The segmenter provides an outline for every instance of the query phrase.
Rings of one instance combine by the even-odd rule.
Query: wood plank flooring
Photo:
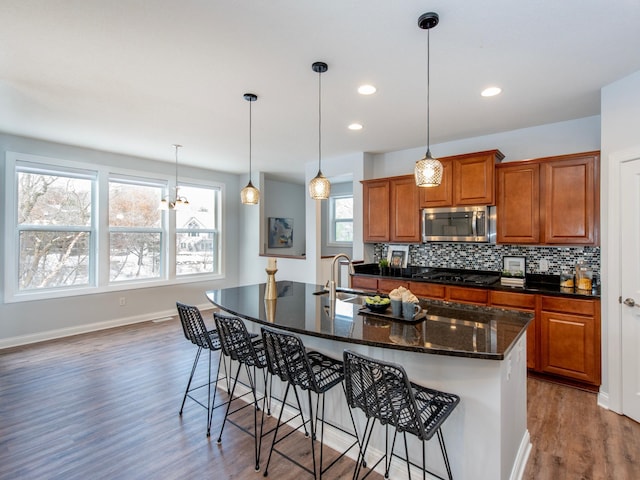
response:
[[[159,323],[150,322],[0,351],[0,480],[29,479],[199,479],[203,478],[236,479],[262,478],[253,465],[253,439],[234,425],[225,427],[222,444],[215,443],[223,415],[222,409],[216,410],[210,439],[206,437],[206,411],[189,400],[181,418],[177,413],[196,349],[184,339],[179,322],[175,319]],[[524,476],[525,480],[554,479],[640,479],[640,425],[627,418],[597,407],[595,394],[537,380],[530,379],[528,409],[533,448]],[[269,479],[294,480],[312,477],[281,458],[275,457],[269,469]],[[287,446],[301,461],[311,463],[307,440],[300,434],[295,434]],[[344,459],[327,473],[326,479],[350,478],[354,462]]]

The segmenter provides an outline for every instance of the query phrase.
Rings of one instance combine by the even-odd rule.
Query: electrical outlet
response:
[[[119,300],[119,305],[121,306],[125,306],[126,304],[126,297],[120,297]]]
[[[539,262],[539,270],[542,272],[547,272],[549,269],[549,265],[547,260],[543,258]]]

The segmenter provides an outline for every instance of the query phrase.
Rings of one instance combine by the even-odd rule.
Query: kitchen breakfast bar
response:
[[[442,427],[454,479],[472,479],[477,480],[516,479],[521,477],[531,446],[527,428],[526,391],[526,328],[534,315],[523,312],[429,300],[420,300],[423,311],[415,320],[407,321],[384,314],[370,313],[364,304],[365,293],[346,290],[338,291],[334,302],[323,286],[280,280],[277,284],[277,299],[265,299],[265,284],[261,284],[207,291],[208,300],[222,310],[245,319],[249,330],[259,334],[261,324],[300,334],[306,346],[338,359],[342,358],[343,350],[347,349],[381,360],[401,364],[414,383],[458,395],[461,399],[458,406]],[[331,412],[332,421],[348,428],[350,424],[347,404],[341,390],[337,389],[326,397],[327,412]],[[436,439],[427,443],[427,462],[429,469],[445,476],[446,472]],[[325,435],[325,444],[340,450],[347,442],[343,434],[336,430]],[[384,451],[384,429],[372,437],[370,449],[374,451],[373,457]],[[400,462],[391,469],[391,478],[408,478],[404,464]],[[409,436],[410,456],[420,458],[420,443]],[[365,420],[361,412],[355,411],[356,421],[360,428]],[[278,397],[277,385],[274,381],[274,395]]]

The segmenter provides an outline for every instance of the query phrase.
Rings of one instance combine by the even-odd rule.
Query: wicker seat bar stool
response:
[[[330,422],[325,419],[325,393],[337,385],[341,385],[344,393],[344,375],[342,362],[316,351],[306,350],[300,337],[294,334],[263,326],[261,330],[267,359],[268,369],[272,376],[277,376],[286,383],[286,387],[268,458],[263,475],[267,476],[270,462],[275,446],[300,428],[304,428],[305,436],[310,436],[313,470],[297,462],[280,451],[277,452],[320,480],[323,474],[355,446],[359,444],[355,431],[355,424],[349,409],[353,429],[352,433]],[[323,467],[323,444],[325,423],[326,424],[354,437],[355,441],[327,466]],[[288,394],[292,388],[297,402],[298,414],[291,418],[286,423],[299,417],[302,423],[299,427],[278,438],[279,428],[283,425],[282,417]],[[306,421],[297,388],[307,391],[309,415]],[[320,422],[320,460],[316,463],[315,445],[318,421]],[[312,398],[312,392],[316,394],[315,409]],[[311,432],[309,435],[308,425]]]
[[[254,414],[254,427],[253,432],[246,431],[254,436],[255,471],[260,470],[260,455],[263,432],[265,404],[269,416],[270,414],[269,378],[264,350],[261,338],[249,333],[243,321],[239,317],[225,315],[215,312],[214,317],[223,353],[239,364],[233,379],[229,400],[217,442],[222,443],[222,434],[229,416],[248,407],[252,407]],[[249,393],[234,397],[239,375],[243,365],[247,375],[252,401],[230,411],[231,404]],[[258,412],[260,408],[256,388],[257,370],[259,369],[263,371],[264,390],[261,421],[258,429]]]
[[[218,335],[217,330],[208,330],[202,317],[201,313],[197,307],[176,301],[176,305],[185,338],[198,347],[181,405],[179,414],[182,415],[187,397],[207,409],[207,437],[210,433],[213,410],[225,404],[215,405],[218,379],[220,379],[220,367],[224,360],[222,355],[219,356],[215,380],[212,381],[212,361],[211,356],[212,352],[221,350],[221,346]],[[191,386],[200,358],[203,349],[208,350],[208,383],[193,387]],[[195,396],[193,392],[207,386],[207,401],[206,405]],[[225,365],[225,374],[223,378],[227,378]],[[212,384],[213,382],[213,399],[212,396]]]
[[[402,366],[370,358],[345,349],[343,354],[347,397],[350,408],[360,408],[367,418],[364,434],[362,438],[362,446],[353,477],[357,479],[362,468],[367,448],[376,420],[386,429],[385,453],[362,478],[366,478],[381,461],[385,460],[385,478],[389,477],[392,456],[405,460],[409,477],[411,480],[411,465],[422,469],[424,480],[427,472],[438,478],[442,477],[426,469],[426,442],[436,434],[438,439],[448,477],[452,480],[452,475],[441,426],[460,401],[459,396],[423,387],[411,382]],[[413,434],[422,441],[422,467],[410,461],[407,445],[407,433]],[[403,434],[405,449],[405,458],[394,453],[396,436],[399,432]],[[393,438],[389,449],[388,426],[394,427]]]

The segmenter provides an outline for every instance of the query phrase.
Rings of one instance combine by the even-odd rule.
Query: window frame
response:
[[[327,242],[327,246],[344,247],[353,246],[353,241],[336,241],[336,227],[337,223],[344,223],[348,222],[352,224],[352,227],[354,221],[353,216],[349,219],[335,219],[335,199],[351,198],[353,207],[354,196],[353,193],[346,193],[342,194],[329,195],[329,204],[327,210],[328,220],[327,218],[328,227],[327,231],[328,235]]]
[[[6,208],[5,231],[14,233],[5,236],[4,302],[9,303],[66,297],[206,281],[225,279],[225,244],[224,231],[225,225],[224,210],[226,189],[224,183],[210,180],[182,178],[178,185],[218,189],[216,211],[218,243],[216,252],[219,266],[217,273],[199,273],[176,276],[176,233],[175,212],[162,211],[162,228],[164,232],[161,250],[161,266],[162,274],[159,278],[109,282],[109,238],[110,230],[108,218],[109,182],[111,178],[124,179],[128,178],[163,186],[162,195],[166,195],[175,188],[175,179],[170,173],[146,172],[114,167],[110,165],[71,160],[7,151],[5,155],[5,185],[4,200]],[[91,266],[90,275],[94,280],[89,285],[57,287],[49,289],[27,290],[19,291],[19,260],[19,235],[16,228],[18,219],[17,177],[19,164],[30,164],[36,167],[39,173],[47,174],[65,172],[77,173],[94,172],[96,176],[92,195],[92,223],[96,231],[91,240]]]

